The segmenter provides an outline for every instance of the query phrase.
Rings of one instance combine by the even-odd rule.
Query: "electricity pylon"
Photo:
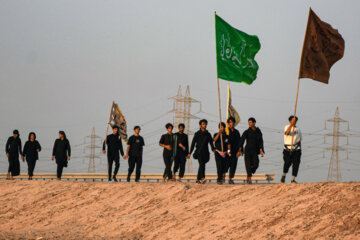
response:
[[[185,132],[190,138],[190,135],[194,133],[190,130],[190,119],[199,119],[198,117],[192,114],[191,115],[191,111],[192,103],[199,103],[200,105],[200,111],[201,109],[201,102],[193,98],[191,98],[190,93],[190,88],[188,84],[185,92],[185,96],[182,95],[182,89],[180,85],[178,89],[178,93],[175,97],[168,98],[173,100],[173,108],[170,112],[174,112],[173,122],[175,130],[176,129],[178,129],[178,125],[181,123],[185,123]],[[188,173],[193,173],[192,163],[192,159],[188,159],[186,168]]]
[[[325,121],[325,130],[326,128],[326,123],[328,122],[332,122],[333,124],[333,129],[332,133],[325,134],[324,139],[324,143],[325,141],[325,137],[328,136],[332,136],[332,146],[324,149],[326,150],[330,150],[332,151],[331,158],[329,166],[328,176],[327,181],[332,181],[341,182],[342,179],[341,174],[339,151],[346,151],[347,153],[347,149],[339,146],[339,137],[346,137],[347,139],[347,145],[348,143],[348,135],[341,132],[340,129],[340,123],[347,123],[347,127],[349,131],[349,122],[345,120],[340,118],[339,113],[339,109],[337,106],[334,118],[329,119]]]
[[[86,148],[90,149],[90,154],[85,157],[89,157],[89,160],[88,173],[94,173],[96,172],[95,163],[95,159],[100,159],[100,157],[94,153],[96,148],[101,148],[100,146],[96,145],[96,140],[100,140],[100,144],[101,142],[101,137],[96,135],[95,132],[95,128],[93,128],[90,136],[86,136],[85,139],[89,139],[90,137],[90,141],[89,145],[85,146]]]

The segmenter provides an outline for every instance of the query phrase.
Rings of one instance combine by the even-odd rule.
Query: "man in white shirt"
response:
[[[296,125],[298,118],[290,115],[289,120],[290,124],[285,126],[284,131],[284,140],[283,161],[284,159],[283,174],[281,180],[282,183],[286,182],[285,181],[286,175],[291,165],[292,165],[292,177],[291,181],[292,183],[296,183],[295,179],[297,176],[299,168],[301,155],[301,143],[302,137],[300,129],[296,127]]]

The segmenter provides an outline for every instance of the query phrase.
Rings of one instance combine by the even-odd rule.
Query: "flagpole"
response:
[[[111,119],[111,117],[112,109],[114,105],[114,101],[112,101],[111,110],[110,109],[109,119],[107,125],[106,134],[104,142],[104,146],[106,149],[106,144],[108,132]],[[107,160],[107,168],[109,172],[109,163]],[[111,176],[110,177],[111,179]]]
[[[220,94],[220,90],[218,74],[218,70],[217,57],[217,52],[216,54],[216,61],[217,77],[217,82],[218,94],[219,110],[219,119],[220,121],[219,125],[221,128],[221,121],[222,123],[221,114],[221,107]],[[216,11],[214,12],[215,22],[215,49],[217,49],[216,34]],[[221,150],[223,153],[223,141],[222,134],[220,134],[221,146]]]
[[[110,109],[109,119],[107,125],[106,134],[105,139],[104,143],[105,141],[105,146],[106,144],[106,143],[108,132],[111,119],[111,117],[112,109],[114,105],[114,101],[112,101],[111,110]]]
[[[227,135],[229,135],[228,124],[227,119],[228,121],[229,115],[229,105],[230,97],[230,93],[229,82],[227,85],[227,108],[226,112],[227,110],[226,115],[226,128],[225,130]]]
[[[309,22],[310,18],[311,8],[309,8],[309,11],[307,25],[305,32],[305,33],[302,50],[301,54],[301,58],[299,68],[299,73],[297,87],[296,99],[295,102],[294,115],[293,115],[296,120],[296,116],[297,108],[298,98],[300,83],[300,76],[301,68],[303,60],[303,56],[304,50],[305,42],[307,38],[308,31],[307,30],[309,26]],[[291,146],[290,150],[292,151],[293,146],[294,142],[295,127],[294,125],[292,135]]]

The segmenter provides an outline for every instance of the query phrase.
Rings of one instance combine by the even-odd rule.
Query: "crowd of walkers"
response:
[[[242,135],[235,127],[235,119],[231,117],[227,121],[227,125],[222,121],[218,126],[219,131],[212,136],[207,129],[207,119],[199,120],[199,130],[195,133],[190,146],[188,136],[184,132],[186,126],[182,123],[178,124],[178,133],[173,133],[173,125],[169,122],[165,127],[167,132],[161,136],[159,144],[163,149],[163,158],[165,166],[163,177],[163,182],[172,181],[180,181],[184,177],[186,161],[192,156],[197,159],[199,164],[196,182],[200,184],[206,183],[206,165],[210,159],[209,146],[215,157],[217,172],[217,184],[224,184],[228,173],[228,183],[233,185],[239,157],[244,155],[244,160],[247,177],[247,183],[252,184],[252,176],[257,170],[259,166],[259,154],[262,158],[265,154],[262,133],[256,125],[256,120],[252,117],[248,119],[249,128],[244,131]],[[135,169],[135,182],[140,181],[144,140],[140,133],[141,127],[134,126],[134,134],[128,139],[126,151],[124,151],[118,127],[114,125],[112,134],[107,136],[103,144],[103,154],[107,152],[108,168],[108,182],[118,182],[116,177],[120,166],[120,154],[123,159],[128,159],[128,172],[127,181],[129,182],[132,174]],[[31,180],[41,147],[40,143],[36,139],[36,134],[31,131],[23,149],[18,129],[14,130],[12,135],[6,143],[6,153],[9,163],[7,179],[11,179],[20,174],[20,166],[19,155],[22,160],[27,162],[29,179]],[[298,118],[290,115],[288,125],[284,127],[283,170],[281,182],[285,182],[286,175],[292,165],[292,175],[291,182],[296,183],[295,179],[298,173],[301,156],[301,131],[296,125]],[[52,153],[52,160],[56,160],[57,168],[57,179],[61,180],[63,168],[67,167],[71,154],[70,143],[64,131],[59,131],[59,138],[55,140]],[[115,162],[114,172],[112,170]]]

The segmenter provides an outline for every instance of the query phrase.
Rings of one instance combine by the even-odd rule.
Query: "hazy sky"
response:
[[[29,131],[35,131],[43,147],[36,171],[54,172],[56,167],[50,160],[51,149],[59,130],[65,130],[73,147],[73,158],[66,172],[86,172],[88,161],[84,153],[84,137],[91,133],[92,127],[96,127],[96,133],[104,138],[110,106],[113,99],[117,102],[127,118],[130,134],[134,125],[143,124],[142,133],[146,143],[143,172],[162,172],[164,167],[161,151],[157,144],[161,134],[165,131],[164,125],[173,119],[171,114],[165,115],[172,107],[169,97],[176,95],[179,85],[190,85],[192,97],[201,101],[203,112],[197,116],[210,119],[209,130],[214,133],[218,119],[214,24],[214,11],[233,26],[249,34],[259,36],[261,48],[255,59],[259,65],[258,77],[252,85],[232,83],[233,104],[240,114],[242,121],[238,128],[241,133],[246,129],[247,119],[253,115],[264,136],[266,157],[261,160],[259,171],[280,175],[282,171],[282,131],[289,115],[293,113],[299,64],[309,7],[313,9],[322,20],[329,23],[340,32],[345,40],[345,56],[332,67],[329,86],[306,78],[301,80],[298,109],[299,126],[304,133],[302,161],[298,181],[326,181],[331,152],[327,152],[322,159],[323,148],[330,144],[323,144],[324,121],[334,116],[335,108],[339,105],[341,117],[350,121],[351,134],[348,161],[345,154],[340,154],[343,180],[360,180],[360,130],[359,97],[360,81],[360,28],[360,1],[287,1],[208,1],[104,1],[47,1],[9,1],[0,0],[0,110],[1,114],[0,135],[1,146],[5,147],[5,142],[15,128],[19,129],[24,144]],[[223,113],[225,117],[226,81],[220,82]],[[6,172],[8,164],[3,150],[0,154],[0,172]],[[96,162],[97,172],[105,172],[106,161],[104,156]],[[216,173],[213,155],[206,171]],[[238,163],[238,172],[245,173],[243,158]],[[127,172],[127,161],[121,161],[121,172]],[[197,119],[191,122],[191,130],[197,129]],[[21,171],[26,173],[26,164],[21,164]],[[193,112],[199,111],[199,107],[194,107]],[[326,143],[331,143],[332,139],[328,138]]]

